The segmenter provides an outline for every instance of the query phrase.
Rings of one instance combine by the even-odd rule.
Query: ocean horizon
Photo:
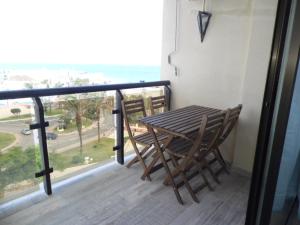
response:
[[[96,73],[102,73],[107,77],[113,80],[120,80],[120,82],[131,82],[129,83],[135,82],[146,81],[144,82],[151,81],[155,81],[160,80],[160,66],[136,65],[123,65],[101,64],[0,64],[0,75],[6,72],[11,70],[28,71],[40,70],[63,71],[76,71],[83,74],[90,74],[92,75]]]

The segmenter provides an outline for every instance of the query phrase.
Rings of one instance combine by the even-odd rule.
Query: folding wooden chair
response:
[[[150,99],[150,105],[151,115],[155,115],[157,110],[161,109],[161,112],[163,112],[167,111],[167,105],[166,96],[164,95],[161,96],[153,97],[148,98]]]
[[[136,154],[136,156],[126,165],[128,169],[134,164],[138,162],[141,164],[144,170],[144,174],[146,174],[142,176],[142,180],[146,176],[150,181],[151,179],[149,173],[149,169],[146,165],[145,160],[148,156],[152,155],[154,151],[153,146],[153,142],[154,142],[152,134],[148,130],[144,133],[138,135],[134,135],[131,129],[130,124],[130,120],[134,119],[137,120],[137,117],[145,117],[146,113],[143,99],[132,100],[126,101],[122,100],[122,108],[124,116],[125,125],[128,133],[129,138]],[[167,138],[167,135],[158,132],[157,137],[160,142]],[[137,145],[143,146],[143,149],[140,151]]]
[[[175,138],[166,146],[165,151],[169,154],[174,166],[175,167],[173,171],[168,173],[169,178],[176,196],[179,203],[183,204],[181,197],[178,190],[178,184],[175,183],[175,176],[180,176],[183,181],[186,188],[195,202],[200,202],[195,194],[195,193],[200,190],[206,186],[211,190],[213,190],[208,180],[203,172],[204,167],[210,169],[207,161],[204,156],[206,152],[211,150],[220,135],[227,111],[224,111],[210,116],[203,115],[201,122],[201,125],[196,136],[194,140],[190,140],[182,138]],[[190,184],[186,173],[195,166],[198,172],[204,180],[204,184],[197,188],[198,189],[193,190]],[[210,141],[205,143],[205,148],[202,144],[208,135]],[[167,167],[166,171],[170,171],[168,164]]]
[[[218,174],[223,170],[227,173],[229,174],[229,170],[227,166],[227,164],[222,155],[219,147],[226,139],[229,135],[233,129],[238,120],[240,113],[242,109],[242,105],[240,104],[234,108],[228,109],[228,116],[226,116],[226,119],[224,123],[225,123],[221,134],[217,140],[213,149],[212,153],[214,154],[215,158],[210,161],[210,165],[211,164],[217,161],[221,165],[221,169],[216,172],[216,174]]]

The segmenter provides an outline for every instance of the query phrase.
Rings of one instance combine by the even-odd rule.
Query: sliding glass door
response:
[[[300,209],[298,206],[298,196],[300,196],[300,127],[300,68],[298,62],[298,67],[290,110],[283,148],[280,165],[278,177],[276,185],[276,189],[274,197],[271,218],[271,224],[273,225],[290,224],[300,224]]]
[[[289,225],[300,224],[300,210],[299,206],[300,192],[300,71],[299,58],[300,36],[300,2],[297,0],[282,0],[280,4],[276,30],[273,43],[272,58],[270,64],[269,72],[264,101],[264,108],[262,115],[255,162],[252,179],[246,223],[248,225]]]

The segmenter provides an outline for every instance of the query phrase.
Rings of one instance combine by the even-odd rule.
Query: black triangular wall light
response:
[[[210,19],[212,15],[211,13],[204,11],[199,11],[198,14],[198,24],[201,37],[201,42],[203,42],[205,36],[210,20]]]

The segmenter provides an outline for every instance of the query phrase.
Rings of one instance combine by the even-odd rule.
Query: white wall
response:
[[[179,69],[179,74],[175,77],[174,70],[168,63],[167,58],[168,54],[174,50],[176,0],[164,0],[164,12],[161,79],[171,80],[172,91],[172,104],[174,108],[195,104],[225,109],[243,103],[243,109],[237,129],[231,136],[224,146],[225,157],[236,166],[251,172],[256,142],[261,106],[270,53],[276,10],[277,0],[206,0],[207,10],[213,14],[204,42],[201,44],[199,31],[197,25],[197,9],[201,10],[203,1],[193,0],[178,0],[178,24],[177,51],[172,57],[172,61]]]

